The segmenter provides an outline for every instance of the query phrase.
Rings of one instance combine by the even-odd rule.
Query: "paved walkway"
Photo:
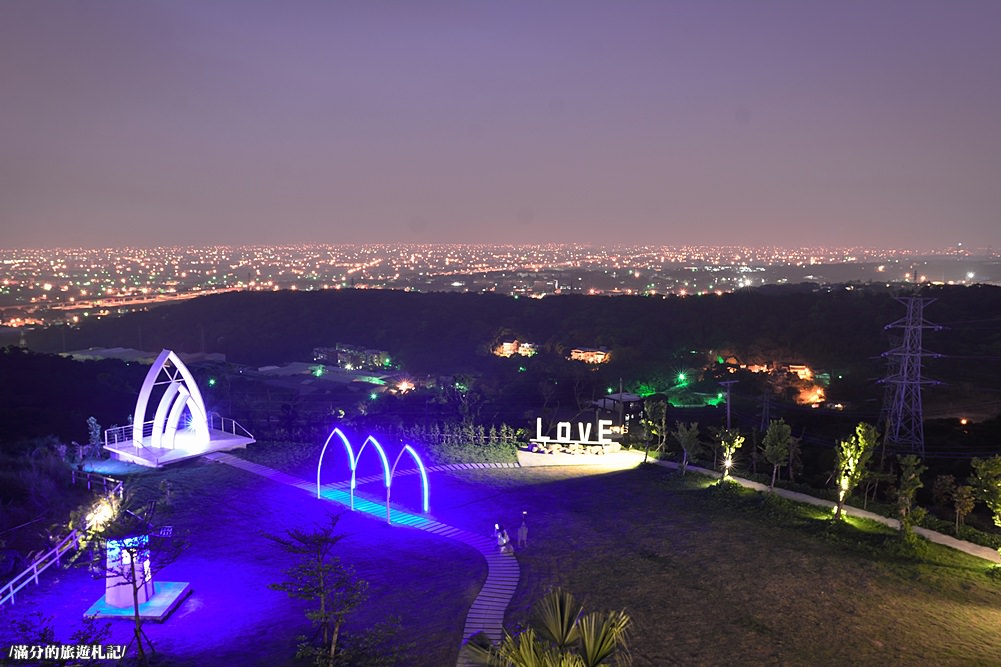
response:
[[[462,641],[479,632],[484,632],[494,644],[502,640],[504,613],[516,589],[520,576],[518,561],[512,554],[500,554],[494,539],[450,526],[421,515],[391,510],[391,523],[405,525],[465,543],[480,552],[487,562],[488,574],[481,591],[473,602],[467,615]],[[314,495],[316,491],[316,484],[265,466],[247,461],[226,453],[219,452],[206,455],[207,459],[232,466],[302,490]],[[324,485],[321,490],[322,498],[350,506],[350,494],[344,490],[350,483],[345,482],[334,485]],[[517,464],[502,463],[498,464],[456,464],[429,466],[426,471],[433,472],[488,468],[515,468]],[[381,518],[387,517],[386,506],[355,496],[354,509]],[[460,650],[458,667],[474,664]],[[358,484],[382,479],[382,474],[355,480]],[[416,470],[400,470],[396,474],[416,474]]]
[[[915,533],[931,541],[995,563],[1001,563],[1001,554],[995,549],[959,539],[939,532],[920,527],[914,527]],[[828,508],[833,512],[837,504],[832,501],[777,487],[773,491],[779,496],[797,502]],[[871,520],[895,529],[900,530],[900,524],[898,520],[848,505],[842,511],[849,516]],[[737,477],[731,476],[734,481],[746,488],[764,492],[769,490],[768,485]],[[689,465],[688,469],[703,475],[719,478],[721,473],[711,470]],[[653,461],[659,465],[674,469],[678,468],[679,464],[667,461]]]

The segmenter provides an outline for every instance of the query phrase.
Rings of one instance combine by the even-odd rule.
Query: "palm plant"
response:
[[[596,612],[584,613],[583,607],[569,591],[557,588],[550,591],[536,603],[527,628],[519,634],[513,635],[507,632],[499,645],[493,646],[471,643],[467,645],[468,652],[478,663],[492,667],[598,667],[604,665],[627,665],[632,663],[628,653],[628,631],[632,621],[626,611]]]

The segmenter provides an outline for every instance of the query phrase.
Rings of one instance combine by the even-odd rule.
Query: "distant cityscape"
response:
[[[934,253],[864,248],[751,248],[730,246],[597,246],[573,244],[532,245],[307,245],[279,246],[0,250],[0,325],[11,327],[75,324],[86,318],[114,315],[217,292],[346,289],[393,289],[417,291],[489,292],[537,298],[558,294],[677,296],[723,293],[750,287],[806,283],[825,285],[858,282],[880,284],[1001,284],[1001,255],[991,250],[970,251],[959,245]]]

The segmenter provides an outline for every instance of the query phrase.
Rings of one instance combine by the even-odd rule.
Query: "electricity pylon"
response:
[[[887,397],[889,405],[883,407],[886,414],[886,431],[883,442],[891,450],[909,450],[923,458],[925,454],[921,389],[922,385],[937,383],[921,377],[922,358],[941,356],[925,351],[922,346],[923,329],[941,330],[941,326],[926,321],[923,317],[923,308],[935,300],[913,296],[895,299],[907,307],[906,317],[887,325],[886,329],[896,328],[904,329],[901,344],[882,354],[889,361],[888,376],[881,381],[888,386]]]

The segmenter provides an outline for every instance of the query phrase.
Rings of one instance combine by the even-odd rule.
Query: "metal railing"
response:
[[[112,427],[104,431],[104,438],[105,446],[133,442],[133,425],[129,424],[130,425]],[[153,421],[151,420],[143,423],[143,438],[151,437],[153,429]]]
[[[253,438],[252,434],[232,418],[224,417],[213,411],[209,416],[208,422],[211,429],[249,438]],[[140,449],[141,445],[133,441],[133,425],[111,427],[105,430],[104,435],[105,446],[129,443]],[[143,423],[143,439],[152,437],[153,421],[151,420]]]
[[[14,603],[15,594],[32,582],[39,584],[39,575],[53,565],[60,565],[62,557],[69,552],[78,549],[80,545],[79,532],[74,529],[51,549],[34,560],[28,567],[6,584],[0,588],[0,606],[8,602]],[[72,480],[75,485],[78,480],[86,481],[88,489],[92,489],[92,485],[101,484],[107,498],[116,494],[120,499],[123,494],[123,482],[106,476],[95,473],[73,471]],[[109,492],[108,488],[109,482],[112,486]]]
[[[212,412],[209,417],[209,424],[211,429],[220,431],[252,439],[253,437],[245,428],[233,419],[221,417],[218,413]]]

